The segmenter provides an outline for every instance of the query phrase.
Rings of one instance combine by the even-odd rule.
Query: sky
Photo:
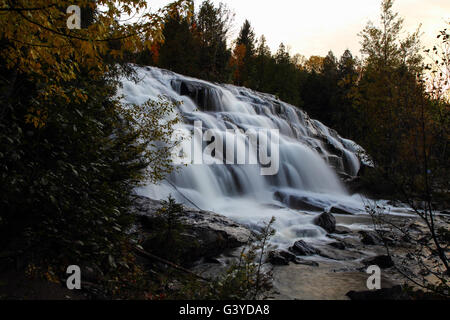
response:
[[[339,57],[346,49],[350,49],[354,55],[360,55],[360,47],[358,34],[365,26],[369,20],[375,23],[379,20],[381,0],[213,0],[214,3],[224,2],[235,14],[233,38],[237,36],[239,30],[245,19],[249,20],[255,31],[257,38],[264,34],[272,51],[275,52],[281,42],[289,47],[291,55],[299,53],[307,57],[314,55],[325,56],[330,49]],[[450,21],[450,0],[397,0],[394,4],[394,10],[404,19],[405,32],[414,32],[421,23],[422,38],[423,44],[427,47],[433,46],[436,42],[438,31],[446,27],[446,21]],[[166,0],[149,0],[150,7],[155,10],[171,2]],[[200,4],[202,0],[195,0],[196,6]]]

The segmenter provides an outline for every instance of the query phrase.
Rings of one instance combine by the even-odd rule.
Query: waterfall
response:
[[[349,195],[337,175],[355,176],[360,168],[362,148],[352,141],[340,137],[337,132],[327,127],[319,121],[310,119],[304,111],[281,101],[272,95],[256,92],[246,88],[229,85],[214,84],[153,67],[136,67],[139,83],[123,79],[121,93],[124,97],[124,102],[140,104],[150,99],[158,99],[159,95],[181,103],[177,111],[183,120],[177,129],[185,133],[195,132],[194,121],[201,121],[204,130],[208,129],[224,137],[232,138],[236,145],[236,152],[241,152],[250,145],[237,129],[246,130],[276,129],[279,143],[279,172],[275,175],[261,176],[259,165],[216,164],[212,165],[190,165],[180,168],[159,185],[149,185],[139,190],[142,195],[164,200],[170,194],[179,201],[191,206],[190,202],[203,209],[218,212],[250,226],[266,221],[272,216],[276,217],[277,239],[281,242],[304,237],[321,237],[325,235],[324,231],[312,224],[312,216],[334,206],[344,206],[362,212],[363,206],[358,197]],[[198,148],[202,148],[203,141],[192,141]],[[303,215],[298,212],[306,212],[312,215]],[[235,134],[229,129],[236,129]],[[250,149],[250,154],[257,151]]]

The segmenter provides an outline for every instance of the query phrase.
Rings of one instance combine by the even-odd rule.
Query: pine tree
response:
[[[229,62],[231,56],[231,52],[227,46],[227,36],[229,32],[232,16],[229,10],[222,3],[216,8],[209,0],[203,2],[196,18],[196,33],[199,38],[200,48],[200,57],[199,61],[200,77],[209,80],[213,81],[228,82],[230,77]]]
[[[234,74],[239,74],[239,79],[235,79],[235,83],[239,85],[250,86],[250,79],[254,70],[255,39],[255,35],[250,23],[248,20],[245,20],[238,37],[236,41],[235,48],[241,48],[237,51],[242,52],[245,48],[245,53],[243,59],[243,63],[241,66],[237,66],[239,70]]]
[[[199,45],[191,31],[191,25],[188,19],[176,13],[167,16],[163,31],[164,42],[159,51],[159,61],[158,65],[162,68],[168,69],[178,73],[193,76],[199,76]]]

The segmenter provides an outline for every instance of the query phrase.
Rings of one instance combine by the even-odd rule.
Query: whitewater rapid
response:
[[[333,207],[347,208],[358,214],[364,214],[364,203],[360,195],[350,195],[339,179],[338,175],[349,177],[356,176],[362,163],[368,164],[366,158],[362,157],[363,149],[354,142],[341,137],[333,130],[316,120],[312,120],[305,112],[293,106],[278,100],[275,96],[256,92],[249,89],[230,85],[220,85],[180,75],[169,71],[151,67],[135,67],[139,79],[139,83],[123,78],[121,93],[125,103],[140,104],[144,103],[149,99],[157,99],[162,96],[174,101],[182,102],[177,111],[182,120],[176,129],[187,134],[194,132],[194,121],[202,121],[203,130],[211,130],[220,135],[233,134],[226,129],[277,129],[279,133],[279,173],[273,176],[261,176],[259,165],[195,165],[181,166],[164,181],[157,185],[151,184],[137,190],[142,195],[157,199],[166,199],[170,194],[178,201],[188,206],[193,206],[222,214],[250,227],[256,227],[274,216],[276,220],[275,226],[277,233],[274,240],[281,244],[292,244],[293,240],[307,238],[319,240],[325,238],[326,232],[313,223],[314,216]],[[324,210],[291,209],[291,199],[299,199]],[[237,150],[248,145],[244,137],[236,136]],[[201,141],[188,141],[195,144],[202,144]]]

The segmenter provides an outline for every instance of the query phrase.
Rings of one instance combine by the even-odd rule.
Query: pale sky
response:
[[[298,53],[306,56],[315,55],[325,56],[330,49],[339,57],[346,48],[350,49],[354,55],[360,55],[360,47],[358,34],[370,19],[375,23],[379,20],[381,0],[223,0],[213,0],[214,3],[224,2],[236,14],[234,36],[236,37],[243,22],[247,18],[251,23],[257,36],[264,34],[272,51],[276,51],[281,41],[290,48],[291,55]],[[422,23],[422,39],[425,46],[429,47],[435,45],[437,32],[446,27],[445,21],[450,21],[450,0],[397,0],[394,4],[394,9],[403,19],[406,32],[412,32]],[[156,9],[173,1],[157,0],[149,0],[150,7]],[[203,1],[195,0],[197,6]]]

